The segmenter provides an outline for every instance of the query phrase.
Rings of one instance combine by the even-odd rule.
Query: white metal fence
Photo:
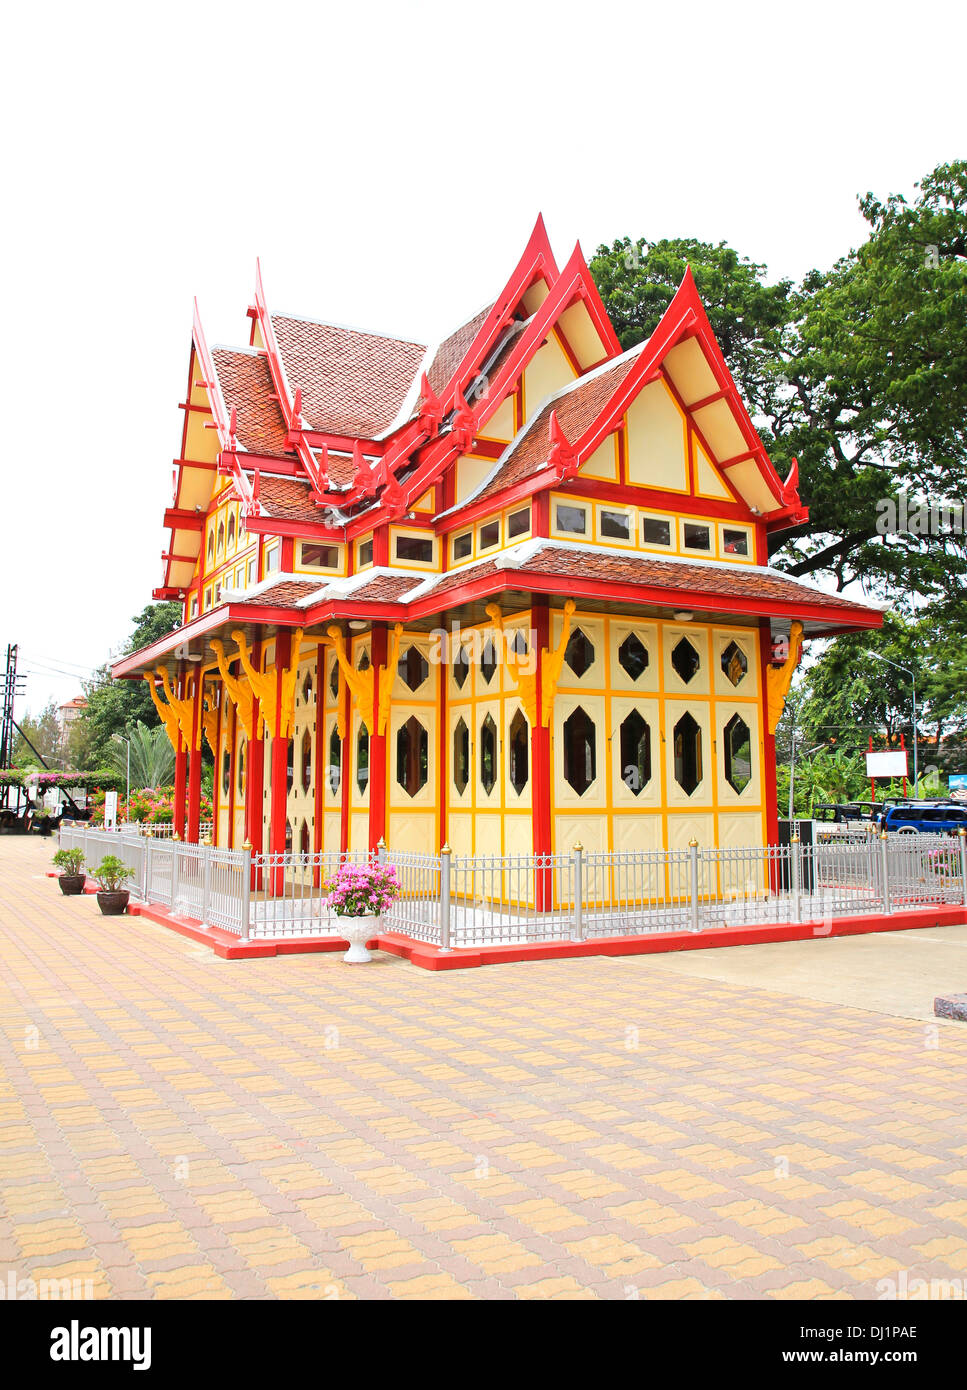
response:
[[[402,893],[383,919],[383,928],[448,950],[543,941],[584,940],[784,922],[830,923],[839,917],[941,905],[967,905],[967,839],[963,836],[890,834],[861,841],[837,840],[810,845],[704,849],[694,844],[685,849],[601,853],[576,849],[569,854],[481,856],[379,851],[397,869]],[[116,853],[134,872],[132,891],[174,913],[247,939],[340,936],[339,920],[329,909],[325,887],[341,863],[366,861],[368,853],[264,854],[143,836],[127,828],[107,831],[65,822],[59,830],[62,847],[83,847],[89,871],[105,853]]]

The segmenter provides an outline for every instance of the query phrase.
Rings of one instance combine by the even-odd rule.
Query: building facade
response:
[[[258,271],[246,347],[208,347],[196,307],[162,586],[154,595],[184,603],[183,627],[168,638],[117,663],[114,676],[146,680],[175,748],[179,834],[197,839],[202,738],[215,754],[215,842],[272,852],[391,848],[483,855],[568,851],[577,840],[595,851],[776,842],[774,730],[803,640],[880,625],[880,612],[770,568],[768,537],[807,519],[794,476],[778,478],[728,371],[689,272],[649,341],[623,353],[579,248],[559,268],[539,220],[518,265],[494,302],[435,345],[406,341],[270,310]]]

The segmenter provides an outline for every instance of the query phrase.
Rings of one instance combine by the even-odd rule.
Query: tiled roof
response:
[[[295,581],[289,578],[284,578],[279,581],[241,599],[232,601],[279,607],[295,607],[299,600],[319,590],[325,581],[321,579],[311,579],[304,581]]]
[[[514,570],[523,574],[539,574],[561,578],[665,588],[697,595],[705,594],[746,599],[804,603],[839,610],[866,610],[867,606],[841,596],[827,593],[779,572],[755,566],[700,564],[682,560],[598,552],[579,546],[544,546]]]
[[[282,457],[288,449],[285,423],[276,398],[267,360],[263,355],[215,346],[211,353],[226,408],[230,411],[234,405],[237,413],[237,436],[240,447],[245,451]]]
[[[492,305],[486,307],[470,320],[455,331],[439,345],[427,373],[428,382],[432,391],[437,394],[444,390],[492,309]]]
[[[523,481],[539,472],[547,462],[550,449],[549,426],[552,411],[556,411],[559,423],[569,441],[573,444],[591,426],[634,365],[635,357],[623,357],[614,367],[596,374],[588,379],[579,379],[574,386],[550,401],[533,419],[522,436],[511,445],[488,481],[462,504],[485,500],[506,488]]]
[[[260,476],[259,499],[263,515],[293,521],[303,521],[318,524],[322,521],[322,511],[311,498],[311,485],[303,479]]]
[[[371,438],[383,431],[397,416],[426,352],[424,345],[288,316],[272,315],[272,324],[291,393],[301,387],[303,416],[308,427],[316,431]]]

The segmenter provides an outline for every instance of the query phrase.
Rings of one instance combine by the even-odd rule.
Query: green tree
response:
[[[15,732],[12,761],[14,767],[39,768],[43,766],[41,759],[50,767],[56,769],[61,766],[62,744],[62,732],[58,716],[57,703],[52,697],[37,718],[26,716],[20,723],[23,733]]]
[[[77,722],[83,720],[89,740],[87,748],[87,768],[111,766],[112,734],[124,734],[127,726],[140,723],[150,728],[159,726],[159,719],[144,682],[140,680],[112,680],[109,667],[105,664],[96,673],[93,681],[84,686],[89,705]],[[182,623],[182,606],[176,602],[150,603],[133,620],[134,628],[124,648],[125,652],[137,651],[167,636]]]
[[[599,248],[590,266],[625,349],[651,334],[689,263],[724,355],[780,476],[798,459],[801,497],[811,510],[807,524],[771,535],[770,546],[777,565],[799,575],[830,575],[840,588],[858,579],[869,589],[911,604],[910,596],[951,596],[967,571],[964,534],[917,535],[917,523],[904,533],[886,534],[885,502],[894,501],[899,526],[901,494],[907,494],[907,516],[919,516],[918,504],[927,500],[961,501],[967,489],[967,160],[939,166],[921,181],[912,202],[895,193],[882,202],[869,193],[858,201],[870,231],[867,240],[828,271],[812,271],[798,287],[765,284],[765,267],[728,247],[686,239],[653,242],[624,238]]]

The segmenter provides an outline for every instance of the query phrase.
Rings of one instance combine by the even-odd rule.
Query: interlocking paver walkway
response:
[[[876,1298],[883,1278],[967,1279],[967,1026],[911,1019],[657,969],[649,957],[543,962],[433,975],[382,955],[370,967],[346,968],[336,954],[231,962],[140,918],[102,919],[93,898],[65,899],[46,876],[52,843],[4,836],[0,841],[0,1277],[86,1280],[94,1297],[451,1299]]]

